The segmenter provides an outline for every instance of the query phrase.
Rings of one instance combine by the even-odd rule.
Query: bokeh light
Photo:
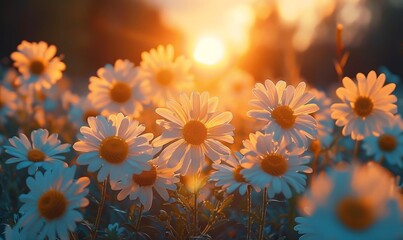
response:
[[[224,58],[226,49],[222,41],[219,39],[215,37],[211,36],[205,36],[207,37],[202,37],[197,43],[194,50],[193,56],[196,61],[200,63],[208,65],[212,65],[216,64],[222,60]]]

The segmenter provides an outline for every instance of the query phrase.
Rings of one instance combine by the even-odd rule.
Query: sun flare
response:
[[[196,45],[193,56],[196,61],[203,64],[208,65],[214,65],[218,63],[224,59],[225,49],[224,43],[219,39],[215,37],[211,36],[207,36],[209,37],[204,37],[199,40]]]

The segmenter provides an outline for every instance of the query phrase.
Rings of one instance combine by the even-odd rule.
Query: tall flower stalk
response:
[[[261,214],[260,228],[259,233],[259,240],[263,240],[263,235],[265,223],[267,208],[267,201],[268,203],[267,196],[267,188],[264,188],[263,195],[262,207]]]
[[[136,230],[138,231],[140,227],[142,217],[144,206],[143,204],[140,204],[140,206],[138,218],[136,225]]]
[[[193,211],[194,209],[193,215],[194,219],[193,217],[194,232],[194,236],[196,236],[199,234],[198,225],[198,201],[197,203],[198,195],[198,189],[197,180],[198,174],[194,174],[193,178],[194,192],[194,204]]]
[[[247,240],[250,240],[251,238],[251,221],[252,223],[251,214],[251,198],[252,186],[250,185],[248,185],[247,190],[247,212],[248,218],[247,235]]]
[[[101,199],[99,204],[97,213],[95,223],[94,228],[91,234],[91,240],[95,240],[97,236],[97,231],[99,227],[100,221],[105,203],[107,186],[109,177],[105,180],[104,181],[102,187]]]

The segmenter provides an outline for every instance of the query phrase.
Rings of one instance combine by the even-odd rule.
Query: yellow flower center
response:
[[[140,186],[152,186],[155,182],[157,178],[157,174],[156,167],[153,165],[152,165],[150,170],[146,171],[142,171],[140,174],[133,174],[132,178],[134,182],[138,184]]]
[[[56,190],[50,190],[46,192],[39,198],[39,199],[37,204],[39,212],[39,214],[47,220],[53,220],[63,216],[66,211],[68,203],[67,199],[65,198],[64,194]]]
[[[293,127],[296,119],[296,116],[294,116],[294,112],[290,107],[285,105],[282,105],[277,107],[272,111],[271,115],[272,117],[276,122],[279,125],[284,129],[289,129]]]
[[[167,86],[171,84],[171,83],[174,79],[174,75],[173,75],[172,71],[171,71],[167,69],[161,69],[157,74],[157,75],[156,79],[159,84],[163,86]]]
[[[378,144],[381,150],[387,152],[391,152],[395,150],[398,144],[396,139],[394,136],[387,134],[383,134],[385,135],[380,136],[378,140]]]
[[[98,111],[91,109],[90,109],[84,113],[83,116],[83,121],[86,122],[87,122],[88,118],[91,117],[97,117],[95,116],[99,115]]]
[[[281,154],[275,153],[271,153],[269,154],[264,156],[261,161],[261,167],[263,171],[273,176],[280,176],[284,175],[287,171],[288,168],[287,161]]]
[[[372,225],[375,220],[374,213],[369,203],[363,199],[351,197],[348,197],[341,200],[338,204],[336,210],[338,218],[343,225],[350,229],[359,231],[367,228]]]
[[[205,125],[201,122],[196,120],[192,120],[185,124],[185,125],[182,131],[183,135],[184,138],[187,143],[194,145],[199,145],[203,143],[207,138],[207,129]]]
[[[32,162],[41,162],[45,160],[46,156],[42,151],[35,149],[31,149],[30,151],[29,149],[27,156],[28,160],[30,160]]]
[[[45,63],[44,65],[43,61],[39,60],[32,60],[29,67],[30,73],[35,75],[39,75],[43,73],[45,69]]]
[[[367,97],[363,97],[361,96],[359,97],[358,97],[354,105],[354,109],[355,113],[361,117],[366,117],[372,113],[373,109],[373,103],[371,99]]]
[[[114,164],[119,164],[125,161],[127,157],[128,153],[128,145],[125,140],[117,136],[112,136],[105,138],[101,143],[99,149],[99,153],[101,158],[102,158],[109,163]]]
[[[120,103],[124,103],[128,101],[131,97],[131,90],[130,86],[126,83],[122,82],[116,82],[112,87],[110,90],[110,98],[115,102]]]
[[[234,171],[233,174],[235,181],[240,182],[246,182],[246,180],[242,174],[239,172],[244,169],[242,166],[238,166]]]

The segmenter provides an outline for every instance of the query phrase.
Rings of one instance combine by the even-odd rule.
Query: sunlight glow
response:
[[[219,63],[222,59],[223,61],[225,51],[225,47],[223,43],[220,39],[211,36],[207,36],[202,38],[198,41],[194,50],[194,54],[193,55],[195,60],[200,63],[207,65],[213,65]]]

